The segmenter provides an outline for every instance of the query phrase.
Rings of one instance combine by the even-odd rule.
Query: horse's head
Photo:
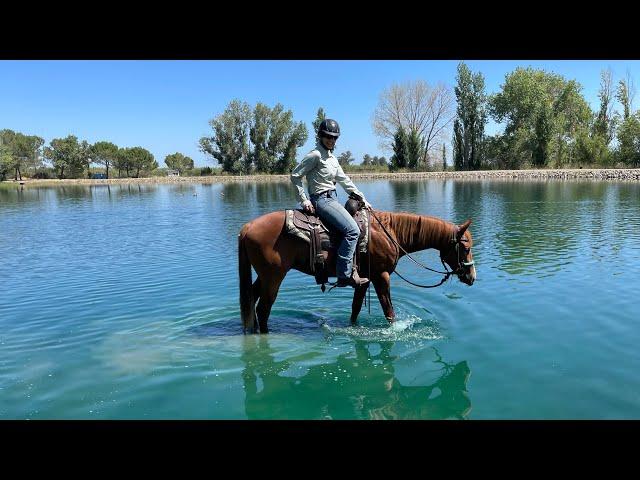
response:
[[[473,284],[476,278],[476,272],[472,252],[473,240],[470,232],[468,228],[471,223],[471,219],[467,219],[463,224],[454,226],[454,230],[451,236],[449,244],[441,250],[440,256],[443,263],[445,263],[453,270],[453,274],[457,275],[460,281],[470,286]]]

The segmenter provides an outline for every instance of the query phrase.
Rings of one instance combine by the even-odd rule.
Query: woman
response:
[[[349,286],[356,287],[365,285],[370,281],[366,278],[361,278],[353,267],[353,259],[360,231],[358,226],[353,218],[338,201],[335,186],[336,181],[340,184],[346,192],[354,195],[364,202],[365,208],[371,209],[371,206],[343,170],[333,153],[337,139],[340,134],[339,124],[334,120],[325,118],[320,125],[317,134],[317,147],[304,157],[291,173],[291,179],[297,190],[303,210],[307,213],[312,214],[316,212],[321,220],[335,231],[340,233],[343,237],[337,252],[336,271],[338,288]],[[304,191],[302,177],[306,176],[309,192],[309,199]]]

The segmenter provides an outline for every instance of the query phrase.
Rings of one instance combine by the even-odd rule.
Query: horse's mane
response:
[[[420,215],[406,212],[385,212],[389,217],[389,225],[394,231],[399,241],[409,245],[427,244],[436,245],[450,238],[452,233],[452,223],[433,216]]]

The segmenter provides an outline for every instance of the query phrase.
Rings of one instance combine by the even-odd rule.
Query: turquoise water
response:
[[[453,279],[437,289],[421,290],[392,275],[392,295],[398,322],[388,326],[374,292],[362,310],[357,327],[349,326],[352,289],[338,289],[323,294],[312,278],[295,271],[286,276],[270,317],[270,335],[241,335],[238,300],[236,237],[242,224],[263,213],[295,206],[293,188],[287,183],[188,185],[131,185],[0,190],[0,419],[633,419],[640,418],[640,331],[637,312],[640,263],[640,185],[633,183],[486,181],[361,181],[356,183],[377,209],[433,215],[460,223],[471,216],[478,279],[471,288]],[[415,283],[437,283],[440,279],[403,258],[397,269]],[[417,260],[437,268],[439,263],[435,250],[416,254]]]

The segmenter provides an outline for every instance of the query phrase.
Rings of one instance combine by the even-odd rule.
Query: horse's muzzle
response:
[[[475,271],[475,267],[473,267],[470,271],[461,273],[459,274],[458,275],[459,280],[467,285],[471,286],[475,282],[476,276]]]

